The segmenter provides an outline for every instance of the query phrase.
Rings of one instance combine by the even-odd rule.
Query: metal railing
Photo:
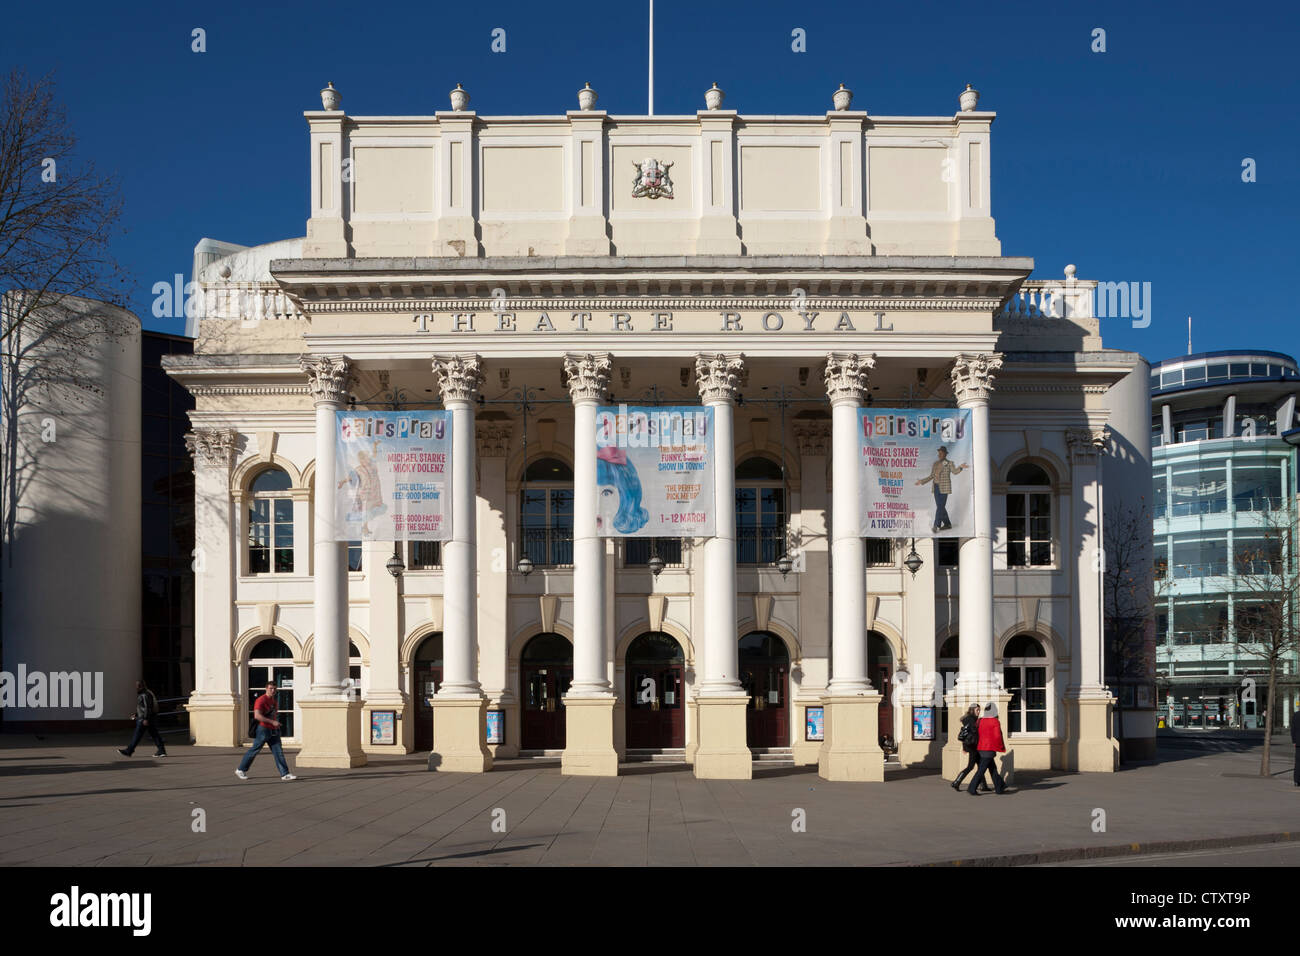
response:
[[[183,705],[188,700],[188,696],[164,698],[157,699],[159,710],[154,718],[159,721],[159,733],[164,735],[169,734],[189,733],[189,716]],[[172,705],[170,710],[167,705]]]
[[[779,526],[758,526],[738,527],[736,543],[737,551],[737,563],[744,565],[772,565],[787,549],[784,522]]]
[[[520,553],[527,556],[535,567],[571,567],[573,563],[573,528],[569,527],[535,528],[519,528],[519,541]]]

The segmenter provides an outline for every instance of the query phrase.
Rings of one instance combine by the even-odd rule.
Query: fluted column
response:
[[[580,775],[617,775],[617,758],[613,736],[614,695],[608,677],[605,632],[606,625],[605,540],[596,533],[598,505],[596,423],[598,406],[607,393],[612,361],[609,353],[566,354],[563,366],[574,406],[573,626],[574,630],[574,678],[565,699],[566,747],[562,759],[562,773]]]
[[[236,572],[235,533],[235,510],[232,506],[230,480],[237,435],[232,429],[198,429],[184,436],[186,446],[194,460],[195,488],[195,640],[196,686],[187,704],[191,732],[197,745],[235,746],[240,739],[237,701],[233,691],[231,659],[234,634],[234,598],[233,583]]]
[[[819,758],[819,775],[830,780],[883,781],[884,757],[878,739],[880,695],[871,686],[866,667],[866,603],[865,548],[861,535],[860,485],[863,479],[860,449],[859,411],[868,389],[868,375],[875,365],[875,355],[829,353],[824,373],[825,387],[832,406],[832,568],[831,677],[825,697],[825,738]]]
[[[949,731],[943,754],[944,776],[954,778],[964,764],[964,756],[955,735],[963,714],[971,704],[999,703],[999,717],[1009,749],[998,761],[1006,771],[1013,756],[1007,731],[1007,706],[1011,696],[1001,691],[1001,680],[994,670],[992,478],[991,469],[989,406],[995,375],[1003,363],[999,354],[958,354],[950,375],[958,406],[971,412],[972,454],[969,467],[973,492],[973,536],[961,540],[959,554],[959,670],[954,690],[947,696]]]
[[[299,767],[355,767],[366,763],[360,740],[360,705],[345,689],[348,653],[347,620],[347,574],[343,543],[336,528],[333,496],[336,470],[336,413],[343,408],[353,376],[352,364],[343,356],[305,356],[300,360],[315,406],[315,453],[316,471],[314,516],[313,575],[314,639],[311,691],[299,704],[303,713],[302,748],[295,761]]]
[[[434,746],[428,769],[459,772],[482,772],[490,769],[492,761],[486,742],[486,704],[477,675],[477,559],[476,548],[477,502],[475,405],[483,379],[479,357],[471,353],[436,357],[432,363],[445,407],[451,414],[451,539],[443,543],[444,622],[443,627],[444,681],[433,698]]]
[[[712,779],[749,779],[752,775],[752,757],[746,741],[746,707],[748,699],[739,680],[737,625],[734,418],[734,403],[744,364],[744,355],[716,353],[696,356],[696,379],[703,405],[713,409],[714,533],[703,545],[704,612],[703,617],[704,643],[703,677],[696,700],[700,735],[693,767],[696,777]]]

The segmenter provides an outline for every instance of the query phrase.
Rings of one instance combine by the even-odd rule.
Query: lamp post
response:
[[[923,560],[915,550],[915,540],[914,537],[911,541],[909,553],[904,560],[904,565],[910,572],[914,579],[917,572],[923,565]]]
[[[395,579],[401,577],[406,567],[400,554],[397,542],[395,542],[393,555],[388,560],[385,566],[388,571]]]

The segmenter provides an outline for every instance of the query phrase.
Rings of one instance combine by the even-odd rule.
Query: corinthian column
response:
[[[618,759],[614,744],[613,721],[615,698],[608,677],[606,629],[605,542],[597,533],[596,428],[597,409],[606,394],[612,363],[609,353],[566,354],[563,364],[574,407],[574,473],[573,576],[574,678],[565,699],[566,743],[561,766],[563,774],[616,776]]]
[[[714,411],[714,535],[703,544],[704,598],[704,674],[697,697],[699,739],[693,766],[696,777],[712,779],[751,779],[753,758],[746,741],[746,707],[749,700],[739,680],[736,598],[736,556],[734,422],[734,405],[739,379],[744,370],[744,355],[719,353],[697,355],[696,368],[697,383],[703,404]]]
[[[959,671],[953,692],[949,697],[949,733],[943,760],[945,776],[955,777],[965,761],[955,734],[966,706],[996,701],[1009,751],[999,762],[1009,761],[1011,751],[1006,732],[1006,711],[1010,696],[1003,693],[998,675],[994,673],[992,485],[989,416],[989,403],[996,373],[1003,361],[997,354],[962,354],[957,356],[950,376],[958,406],[971,412],[972,454],[970,469],[974,500],[974,535],[961,541],[959,553]]]
[[[234,548],[236,511],[232,506],[230,480],[237,436],[231,429],[198,429],[184,436],[186,446],[194,460],[195,488],[195,640],[196,686],[187,704],[191,732],[197,745],[236,747],[240,739],[237,701],[232,684],[232,661],[234,630],[234,600],[233,583],[236,571],[236,554]]]
[[[878,741],[880,694],[873,689],[866,670],[866,635],[865,553],[861,533],[860,484],[863,479],[860,451],[859,409],[867,394],[869,373],[875,366],[875,355],[829,353],[824,375],[826,391],[832,406],[832,611],[831,634],[832,658],[831,678],[825,698],[825,738],[819,759],[819,775],[829,780],[876,781],[884,780],[884,756]]]
[[[451,413],[451,538],[443,545],[444,624],[444,680],[433,699],[433,747],[428,769],[457,772],[483,772],[491,769],[492,759],[486,743],[486,702],[477,675],[477,572],[476,537],[477,515],[475,404],[483,378],[479,356],[471,354],[439,356],[432,363],[446,409]]]
[[[316,457],[313,592],[314,616],[314,645],[311,687],[308,696],[299,702],[303,713],[302,748],[295,761],[301,767],[355,767],[367,763],[361,747],[360,704],[345,689],[348,653],[347,620],[347,574],[343,543],[335,525],[334,498],[336,463],[336,413],[343,408],[354,371],[345,356],[303,357],[299,360],[315,405],[315,447]]]

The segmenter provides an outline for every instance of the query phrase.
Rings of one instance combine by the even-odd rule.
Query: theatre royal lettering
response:
[[[691,331],[796,333],[803,332],[893,332],[894,323],[885,321],[885,311],[858,312],[780,311],[694,311],[687,313],[668,311],[570,311],[553,315],[547,311],[485,311],[471,311],[415,313],[411,320],[420,332],[510,332],[542,333],[573,332],[622,333]]]

